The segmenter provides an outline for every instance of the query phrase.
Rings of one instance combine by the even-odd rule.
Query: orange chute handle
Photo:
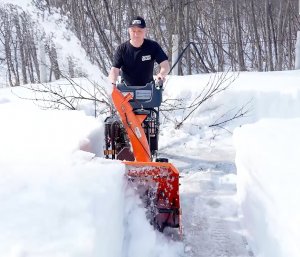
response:
[[[145,162],[151,162],[151,157],[149,145],[143,128],[141,124],[145,117],[146,116],[141,117],[133,112],[133,109],[129,102],[132,98],[132,95],[129,93],[124,96],[117,88],[115,85],[112,92],[112,99],[115,107],[123,124],[124,128],[125,128],[132,146],[133,153],[136,161]]]

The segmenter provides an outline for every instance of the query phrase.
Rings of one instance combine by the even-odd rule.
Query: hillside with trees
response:
[[[102,73],[106,75],[110,67],[114,51],[118,44],[128,39],[127,26],[131,17],[138,14],[145,17],[149,31],[148,36],[160,42],[170,57],[172,56],[172,35],[177,34],[179,42],[179,54],[186,48],[179,63],[179,74],[190,74],[229,71],[259,71],[288,70],[294,68],[296,35],[300,27],[300,23],[297,0],[196,0],[192,1],[184,0],[138,0],[119,0],[115,1],[107,0],[98,1],[90,0],[48,0],[38,1],[34,2],[40,16],[59,13],[63,17],[67,17],[67,24],[80,41],[92,63],[98,66]],[[24,83],[41,81],[41,72],[42,66],[47,66],[47,81],[59,79],[62,73],[72,77],[79,75],[71,55],[67,63],[60,63],[59,54],[55,44],[50,36],[44,33],[32,15],[18,7],[10,4],[0,4],[0,11],[1,16],[0,25],[0,69],[6,71],[7,82],[12,86],[17,86]]]

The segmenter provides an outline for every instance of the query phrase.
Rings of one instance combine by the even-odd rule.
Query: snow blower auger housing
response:
[[[149,83],[142,87],[128,87],[123,84],[114,87],[112,94],[112,98],[114,106],[117,112],[105,120],[105,148],[104,153],[106,158],[123,160],[126,166],[126,173],[129,182],[137,191],[144,203],[147,210],[147,216],[153,226],[161,232],[167,227],[179,228],[179,234],[181,234],[181,214],[179,194],[179,172],[166,158],[157,158],[159,125],[159,107],[162,101],[162,85],[157,85],[154,83]],[[155,163],[152,159],[156,158]]]

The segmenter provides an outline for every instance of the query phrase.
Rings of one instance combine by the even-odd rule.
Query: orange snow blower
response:
[[[126,166],[126,173],[129,183],[132,184],[145,204],[147,217],[155,228],[162,232],[165,227],[179,228],[179,232],[181,235],[181,213],[179,195],[179,171],[165,158],[157,158],[159,123],[159,107],[162,101],[162,85],[157,85],[154,83],[149,83],[142,87],[129,87],[123,84],[114,87],[112,94],[112,98],[114,106],[117,112],[105,119],[105,148],[104,153],[106,158],[123,160]]]

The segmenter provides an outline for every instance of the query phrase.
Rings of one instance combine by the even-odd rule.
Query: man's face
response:
[[[136,40],[143,40],[145,38],[146,30],[145,28],[134,27],[130,27],[129,30],[130,39],[135,41]]]

